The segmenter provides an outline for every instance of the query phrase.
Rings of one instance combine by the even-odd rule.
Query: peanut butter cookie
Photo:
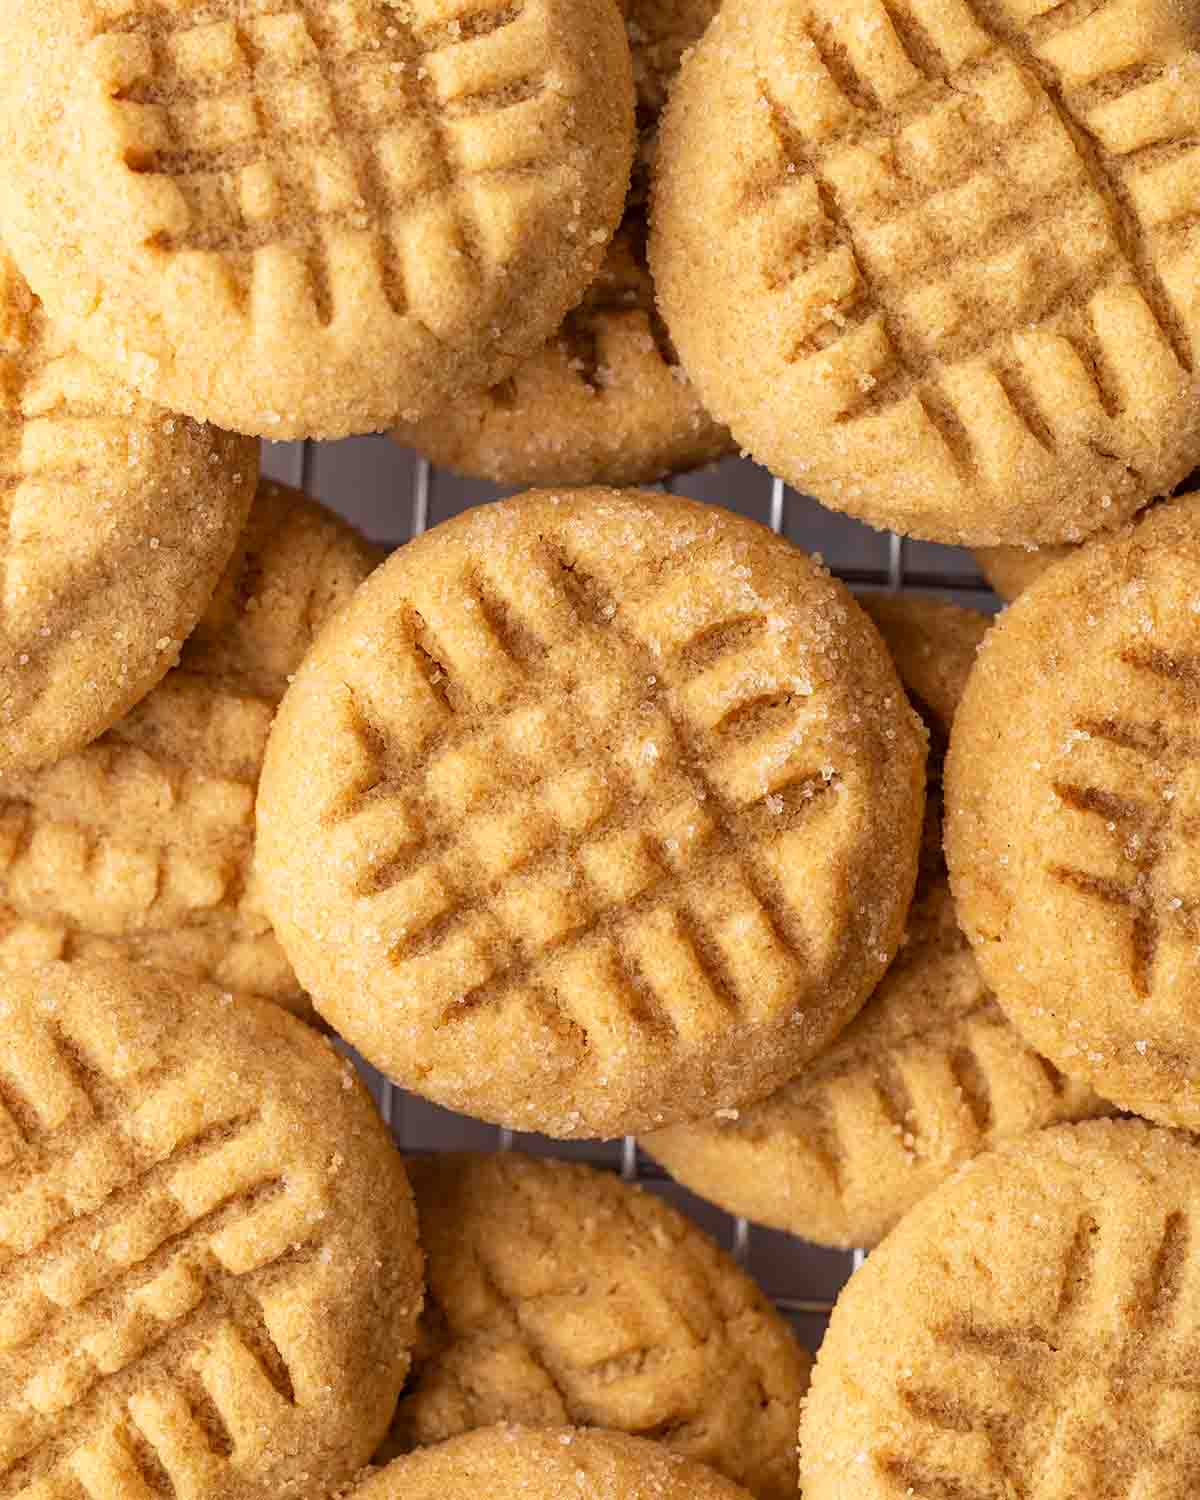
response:
[[[812,1361],[752,1280],[692,1222],[660,1199],[611,1175],[575,1164],[508,1153],[488,1156],[442,1155],[410,1163],[429,1286],[412,1375],[399,1405],[387,1452],[397,1453],[503,1420],[548,1427],[570,1422],[658,1437],[668,1448],[707,1463],[763,1500],[795,1500],[795,1434]]]
[[[1017,599],[985,641],[956,721],[948,763],[946,847],[959,914],[986,980],[1017,1027],[1056,1067],[1127,1109],[1164,1122],[1200,1129],[1200,982],[1196,879],[1197,778],[1196,727],[1200,698],[1200,494],[1168,501],[1112,537],[1097,539],[1051,569]]]
[[[932,787],[921,873],[902,948],[863,1010],[839,1038],[787,1085],[757,1105],[647,1135],[641,1143],[687,1187],[733,1212],[824,1244],[844,1247],[875,1245],[908,1209],[966,1160],[998,1142],[1044,1125],[1108,1111],[1089,1089],[1065,1078],[1023,1041],[992,998],[957,923],[941,852],[940,787]],[[959,698],[988,624],[985,616],[936,601],[907,596],[863,600],[889,645],[906,688],[929,722],[934,745],[945,745]]]
[[[85,350],[152,399],[239,431],[275,438],[338,437],[428,413],[465,390],[501,381],[546,340],[592,280],[622,211],[633,148],[633,95],[628,47],[612,0],[485,0],[335,0],[319,5],[297,0],[11,0],[0,37],[0,203],[18,260],[51,311],[71,318]]]
[[[246,517],[258,471],[257,445],[150,406],[88,359],[42,306],[0,245],[0,519],[2,526],[3,589],[0,593],[0,772],[43,765],[77,750],[100,734],[155,686],[209,601]]]
[[[204,618],[184,647],[177,666],[133,711],[87,748],[40,771],[0,777],[0,955],[10,958],[124,957],[208,979],[226,989],[258,994],[310,1015],[307,1002],[259,904],[250,869],[254,838],[254,800],[268,728],[283,691],[315,634],[367,575],[374,559],[362,539],[322,507],[279,485],[262,485],[240,548]]]
[[[267,909],[297,974],[323,1016],[390,1077],[454,1109],[558,1136],[615,1135],[738,1104],[774,1089],[847,1024],[894,954],[913,886],[923,800],[924,738],[875,631],[843,588],[790,544],[740,516],[673,497],[590,490],[534,493],[471,511],[411,542],[379,569],[316,644],[285,698],[268,746],[259,800],[258,868]]]
[[[413,1204],[402,1164],[350,1065],[324,1040],[273,1005],[232,1000],[204,985],[117,963],[0,967],[0,1246],[0,1496],[140,1497],[161,1494],[241,1500],[318,1500],[361,1468],[386,1430],[409,1360],[422,1293]]]
[[[1078,541],[1176,488],[1200,460],[1200,168],[1195,102],[1200,84],[1200,10],[1189,0],[1105,0],[1083,5],[1020,0],[730,0],[682,70],[661,127],[650,261],[666,324],[703,402],[753,455],[792,485],[877,526],[967,545]]]
[[[1061,1126],[1014,1141],[974,1162],[917,1207],[853,1277],[838,1302],[818,1360],[801,1430],[801,1485],[806,1500],[1134,1500],[1179,1500],[1194,1493],[1200,1454],[1200,1425],[1195,1386],[1195,1330],[1200,1314],[1200,1263],[1194,1251],[1200,1198],[1200,1152],[1194,1140],[1137,1121]]]
[[[711,462],[733,451],[729,433],[706,415],[689,383],[655,307],[654,288],[646,262],[646,213],[658,118],[684,51],[698,41],[717,10],[716,0],[625,0],[623,6],[632,54],[641,147],[623,223],[594,283],[548,344],[499,386],[449,403],[422,421],[397,428],[397,441],[420,449],[437,465],[504,484],[640,484]]]
[[[747,1493],[706,1466],[665,1449],[661,1444],[612,1432],[566,1428],[548,1430],[502,1425],[474,1431],[432,1447],[420,1449],[372,1472],[347,1496],[347,1500],[479,1500],[480,1496],[521,1496],[523,1500],[749,1500]]]

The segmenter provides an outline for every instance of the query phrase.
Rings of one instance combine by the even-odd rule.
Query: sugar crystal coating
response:
[[[0,1496],[84,1496],[94,1500],[161,1494],[264,1500],[271,1495],[320,1499],[357,1471],[386,1429],[408,1362],[421,1296],[421,1269],[411,1197],[402,1165],[351,1067],[326,1041],[275,1006],[233,1000],[210,987],[117,963],[0,967],[0,1012],[6,1042],[0,1060]]]
[[[345,435],[384,426],[403,411],[425,412],[467,387],[498,380],[542,344],[591,279],[620,214],[632,147],[632,82],[620,20],[607,0],[527,0],[518,7],[447,0],[285,0],[267,5],[258,0],[15,0],[0,42],[0,137],[9,161],[3,195],[16,253],[48,304],[73,318],[87,350],[153,398],[242,431],[274,438]]]
[[[730,513],[678,499],[605,491],[536,492],[472,511],[409,544],[377,571],[311,652],[283,704],[269,743],[259,800],[258,877],[277,933],[320,1012],[392,1078],[455,1108],[557,1135],[613,1134],[740,1102],[781,1082],[848,1021],[893,954],[912,887],[922,804],[924,740],[876,635],[845,591],[787,542]]]
[[[1196,145],[1200,18],[1191,0],[1104,0],[1095,6],[994,0],[738,0],[725,7],[681,72],[661,132],[650,261],[668,329],[705,404],[757,458],[793,485],[874,524],[941,541],[982,545],[1079,540],[1175,488],[1200,461],[1200,236],[1200,153]]]

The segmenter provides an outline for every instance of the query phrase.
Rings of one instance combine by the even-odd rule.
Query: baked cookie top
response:
[[[829,1041],[856,1011],[894,953],[912,889],[923,799],[924,737],[875,632],[844,589],[790,544],[741,516],[671,497],[588,490],[533,493],[468,512],[407,545],[376,572],[310,653],[283,702],[268,748],[259,800],[258,870],[267,907],[284,947],[321,1014],[389,1076],[455,1109],[556,1135],[613,1135],[704,1112],[768,1092]]]
[[[593,277],[621,211],[632,151],[633,87],[623,29],[610,0],[530,0],[518,7],[453,0],[341,0],[321,5],[272,0],[13,0],[0,43],[0,140],[7,149],[3,207],[18,259],[49,306],[73,319],[87,351],[150,397],[228,427],[273,438],[334,437],[384,426],[402,413],[418,416],[462,390],[500,380],[544,342]]]
[[[1195,1330],[1200,1308],[1200,1283],[1193,1239],[1200,1200],[1200,1154],[1193,1139],[1128,1120],[1061,1126],[1026,1137],[975,1161],[911,1212],[843,1290],[823,1343],[801,1427],[801,1487],[806,1500],[891,1500],[942,1495],[974,1500],[1081,1500],[1174,1500],[1193,1491],[1200,1440],[1195,1389]]]
[[[707,1463],[763,1500],[793,1500],[796,1488],[795,1434],[812,1361],[751,1279],[691,1221],[656,1196],[584,1165],[508,1153],[483,1156],[440,1155],[410,1163],[429,1287],[410,1382],[400,1402],[386,1451],[399,1452],[501,1421],[540,1426],[582,1423],[635,1434],[655,1434],[671,1450]]]
[[[1060,1069],[1135,1113],[1195,1129],[1200,1123],[1200,1043],[1194,1020],[1200,999],[1195,908],[1197,781],[1196,719],[1200,691],[1200,495],[1167,501],[1112,537],[1096,540],[1056,565],[1021,595],[987,636],[956,721],[947,768],[946,847],[959,913],[986,979],[1021,1032]]]
[[[793,485],[874,524],[941,541],[984,545],[1075,540],[1120,520],[1180,483],[1200,459],[1200,238],[1200,151],[1195,144],[1200,15],[1190,0],[1110,0],[1079,6],[1043,0],[732,0],[682,69],[661,129],[650,262],[667,325],[702,401],[762,463]]]
[[[323,507],[280,485],[262,484],[240,547],[204,617],[184,646],[177,665],[141,703],[90,746],[42,770],[0,778],[0,956],[15,959],[123,957],[207,979],[226,989],[260,995],[311,1015],[310,1008],[261,908],[251,875],[255,797],[269,725],[288,682],[319,629],[368,574],[376,558],[360,537]]]
[[[482,1495],[520,1495],[526,1500],[750,1500],[746,1492],[708,1467],[665,1449],[660,1443],[613,1432],[562,1427],[548,1430],[502,1425],[477,1430],[432,1447],[420,1449],[372,1472],[347,1495],[355,1500],[477,1500]]]
[[[734,450],[731,437],[701,406],[659,315],[646,257],[648,195],[652,184],[658,119],[683,54],[700,38],[718,8],[713,0],[622,0],[636,89],[639,148],[623,221],[593,284],[550,341],[501,384],[447,403],[419,422],[399,425],[393,435],[400,443],[417,447],[437,465],[502,484],[642,484],[719,459]]]
[[[83,355],[61,324],[49,316],[0,244],[0,772],[46,764],[85,745],[137,702],[165,673],[212,595],[245,519],[258,471],[258,446],[149,405]]]
[[[421,1269],[411,1197],[403,1167],[351,1066],[324,1040],[276,1007],[226,998],[210,987],[119,963],[0,967],[0,1005],[5,1041],[0,1063],[0,1494],[7,1500],[34,1494],[223,1496],[233,1500],[323,1496],[367,1461],[385,1430],[406,1372],[421,1299]]]
[[[1090,1089],[1065,1077],[1021,1039],[989,991],[956,919],[941,850],[940,759],[965,683],[989,624],[987,617],[931,598],[867,596],[864,605],[880,627],[906,689],[930,727],[932,783],[918,884],[900,951],[859,1015],[831,1045],[778,1091],[759,1103],[643,1136],[641,1143],[684,1185],[728,1210],[820,1243],[844,1247],[874,1245],[919,1200],[967,1159],[998,1142],[1049,1124],[1109,1112]]]

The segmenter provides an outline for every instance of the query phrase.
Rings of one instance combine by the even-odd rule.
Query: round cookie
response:
[[[521,1496],[523,1500],[750,1500],[745,1491],[704,1465],[686,1459],[655,1442],[618,1433],[568,1428],[546,1430],[503,1425],[477,1430],[432,1447],[422,1448],[370,1473],[350,1494],[353,1500],[477,1500],[482,1495]]]
[[[288,681],[320,627],[350,596],[376,560],[360,537],[323,507],[280,485],[262,484],[241,545],[203,619],[184,646],[174,670],[129,714],[88,747],[40,771],[0,777],[0,956],[22,959],[124,957],[208,979],[228,990],[257,994],[309,1015],[312,1011],[262,911],[250,870],[254,838],[254,800],[268,729]]]
[[[1090,1090],[1065,1078],[1024,1043],[991,997],[957,922],[941,854],[940,790],[931,793],[922,866],[902,948],[865,1007],[838,1039],[789,1083],[761,1103],[645,1136],[641,1143],[685,1186],[730,1211],[817,1242],[840,1247],[874,1245],[918,1201],[963,1162],[999,1141],[1048,1124],[1108,1112]],[[948,737],[956,705],[989,621],[975,612],[920,597],[869,597],[862,601],[884,634],[908,693],[925,713],[935,745]]]
[[[1114,536],[1094,541],[1050,570],[1011,606],[982,647],[955,725],[948,762],[946,847],[959,915],[985,977],[1014,1023],[1060,1070],[1137,1114],[1200,1129],[1200,978],[1195,921],[1196,714],[1200,693],[1200,494],[1160,505]]]
[[[693,391],[658,314],[646,259],[647,199],[657,122],[682,55],[703,33],[718,8],[714,0],[625,0],[623,7],[630,42],[642,145],[623,221],[594,283],[548,344],[499,386],[454,400],[419,422],[398,426],[393,437],[420,450],[437,465],[502,484],[640,484],[714,461],[734,451],[729,433],[709,418]]]
[[[203,612],[234,547],[254,491],[258,468],[257,445],[150,406],[91,362],[46,312],[0,245],[0,485],[3,489],[3,582],[0,639],[0,771],[44,765],[92,741],[154,686]]]
[[[399,443],[417,448],[436,465],[502,484],[639,484],[716,461],[734,450],[729,434],[705,413],[684,373],[655,308],[654,289],[645,260],[645,207],[630,207],[598,275],[579,306],[568,314],[555,337],[502,384],[455,400],[420,422],[400,426],[392,433]]]
[[[796,1487],[795,1434],[812,1361],[750,1278],[693,1223],[660,1199],[607,1173],[577,1164],[507,1153],[483,1156],[441,1155],[409,1163],[427,1269],[428,1291],[414,1363],[385,1451],[390,1455],[501,1421],[543,1426],[572,1423],[640,1434],[659,1434],[668,1448],[711,1466],[764,1500],[793,1500]]]
[[[760,462],[793,485],[876,526],[966,545],[1077,541],[1175,488],[1200,460],[1200,243],[1192,223],[1200,204],[1200,154],[1195,143],[1194,97],[1200,81],[1200,12],[1184,0],[1110,0],[1083,8],[994,0],[983,6],[959,0],[730,0],[683,68],[661,125],[650,261],[663,315],[704,405]]]
[[[876,633],[843,588],[788,542],[732,513],[673,497],[586,490],[532,493],[471,511],[409,543],[371,577],[310,653],[285,698],[269,741],[258,803],[258,869],[268,912],[302,983],[323,1016],[390,1078],[449,1107],[557,1136],[618,1135],[739,1103],[775,1088],[846,1025],[895,953],[914,880],[922,807],[924,739]]]
[[[974,550],[974,558],[986,580],[1005,601],[1010,602],[1056,562],[1077,550],[1075,543],[1059,546],[1044,546],[1034,549],[1015,547],[983,548]]]
[[[543,344],[593,278],[621,212],[632,152],[633,94],[625,36],[611,0],[531,0],[515,9],[496,0],[470,9],[456,0],[344,0],[322,5],[206,0],[13,0],[0,41],[0,145],[7,163],[0,198],[15,254],[48,307],[74,320],[82,347],[149,397],[227,427],[272,438],[337,437],[428,413],[463,391],[499,381]]]
[[[6,1495],[212,1495],[228,1500],[321,1497],[361,1468],[385,1432],[407,1369],[422,1295],[415,1217],[404,1168],[353,1069],[328,1043],[279,1009],[251,1000],[233,1002],[207,986],[122,964],[0,966],[0,1008],[5,1038],[0,1067],[0,1493]]]
[[[1128,1120],[1063,1126],[1026,1137],[977,1160],[917,1207],[853,1277],[839,1299],[819,1355],[801,1429],[801,1487],[806,1500],[901,1500],[906,1497],[953,1500],[1059,1500],[1179,1500],[1193,1493],[1200,1456],[1200,1418],[1195,1397],[1194,1332],[1200,1312],[1200,1270],[1193,1239],[1200,1202],[1200,1155],[1195,1140]]]

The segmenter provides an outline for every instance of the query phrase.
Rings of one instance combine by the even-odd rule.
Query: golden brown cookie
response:
[[[623,223],[592,286],[546,346],[499,385],[448,403],[423,420],[399,426],[393,434],[399,442],[418,448],[437,465],[503,484],[642,484],[719,459],[733,450],[731,436],[702,409],[658,314],[646,256],[646,214],[657,121],[684,51],[698,41],[717,10],[716,0],[622,0],[636,86],[641,147]]]
[[[0,956],[26,958],[124,957],[183,972],[235,991],[258,994],[310,1014],[309,1006],[259,904],[250,872],[254,835],[254,800],[267,732],[281,696],[317,631],[368,574],[375,559],[361,538],[324,508],[281,486],[263,483],[239,550],[203,620],[184,647],[177,666],[136,708],[93,744],[41,771],[0,777]]]
[[[842,1247],[875,1245],[910,1207],[970,1157],[1002,1140],[1048,1124],[1108,1112],[1088,1088],[1067,1079],[1023,1042],[990,995],[957,922],[941,855],[940,790],[931,792],[922,869],[902,948],[861,1013],[832,1045],[775,1094],[755,1105],[645,1136],[642,1143],[681,1183],[728,1210],[820,1243]],[[955,709],[989,621],[981,614],[932,600],[906,596],[863,599],[889,646],[909,695],[925,714],[936,743],[948,737]]]
[[[14,1497],[220,1497],[224,1500],[318,1500],[366,1462],[384,1432],[406,1373],[422,1296],[415,1218],[404,1168],[351,1066],[325,1041],[274,1006],[226,998],[208,986],[119,964],[50,965],[0,969],[0,1392],[0,1495]]]
[[[542,345],[594,276],[624,201],[632,149],[632,84],[623,28],[610,0],[529,0],[518,7],[447,0],[334,0],[317,6],[298,0],[11,0],[0,40],[0,146],[6,155],[0,202],[17,258],[50,309],[75,319],[83,348],[151,398],[238,430],[275,438],[334,437],[425,414],[464,390],[494,383]]]
[[[1037,548],[1005,547],[975,549],[974,557],[986,580],[1003,599],[1010,602],[1055,563],[1077,550],[1075,543],[1059,546],[1044,546]]]
[[[1134,1112],[1200,1129],[1200,986],[1196,848],[1198,803],[1197,712],[1200,707],[1200,494],[1167,502],[1111,538],[1097,540],[1051,569],[1010,607],[981,650],[955,725],[947,768],[946,847],[959,913],[985,977],[1016,1026],[1056,1067]]]
[[[674,1451],[707,1463],[763,1500],[793,1500],[796,1487],[795,1433],[812,1361],[751,1279],[691,1221],[652,1194],[583,1165],[508,1153],[482,1156],[442,1155],[410,1163],[429,1287],[411,1376],[385,1450],[388,1456],[500,1421],[545,1426],[573,1423],[656,1437]]]
[[[613,1432],[564,1428],[547,1430],[503,1425],[477,1430],[432,1447],[420,1449],[370,1473],[346,1500],[478,1500],[482,1496],[520,1496],[524,1500],[749,1500],[746,1492],[708,1467],[670,1451],[658,1443]]]
[[[311,651],[283,703],[268,748],[259,798],[258,868],[268,913],[318,1011],[392,1079],[450,1107],[559,1136],[613,1135],[740,1103],[775,1087],[846,1025],[894,953],[912,888],[922,807],[924,740],[874,630],[842,587],[791,545],[741,516],[674,497],[589,490],[533,493],[471,511],[411,542],[377,571]]]
[[[0,555],[3,565],[0,625],[0,771],[43,765],[86,745],[144,696],[166,672],[178,647],[207,605],[244,522],[258,472],[257,445],[149,406],[80,353],[59,323],[48,316],[0,245]]]
[[[1191,0],[1111,0],[1053,6],[1048,0],[731,0],[683,68],[660,133],[651,264],[666,323],[702,401],[757,458],[794,486],[878,526],[970,546],[1078,540],[1176,487],[1200,459],[1200,234],[1200,153],[1195,142],[1200,65],[1200,12]]]
[[[1136,1500],[1181,1500],[1194,1494],[1200,1455],[1200,1421],[1195,1382],[1195,1331],[1200,1312],[1200,1263],[1194,1249],[1200,1194],[1200,1150],[1193,1139],[1128,1120],[1059,1127],[1027,1137],[979,1159],[917,1207],[853,1278],[838,1301],[818,1360],[801,1430],[801,1482],[805,1500]]]

